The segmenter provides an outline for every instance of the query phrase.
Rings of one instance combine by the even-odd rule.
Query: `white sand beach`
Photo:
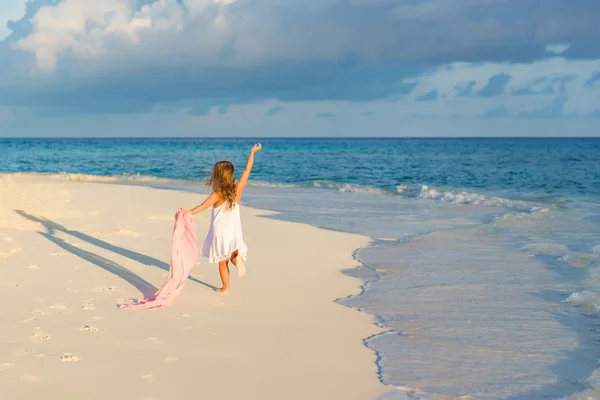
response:
[[[375,399],[387,390],[377,379],[375,354],[363,345],[362,340],[378,332],[371,316],[335,303],[334,299],[360,292],[361,281],[344,275],[341,271],[358,265],[351,253],[368,242],[366,238],[263,217],[270,213],[243,207],[242,211],[244,234],[249,248],[248,275],[242,279],[232,274],[232,291],[224,296],[213,291],[220,283],[217,266],[200,261],[180,296],[166,308],[158,311],[117,310],[117,305],[153,292],[162,284],[168,271],[173,217],[178,207],[190,208],[201,202],[202,197],[189,193],[113,184],[65,181],[23,176],[4,175],[0,180],[0,317],[3,325],[0,346],[0,382],[3,399],[156,399]],[[203,240],[209,225],[209,212],[196,216],[199,244]]]

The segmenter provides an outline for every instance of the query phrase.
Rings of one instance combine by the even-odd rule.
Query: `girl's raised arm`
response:
[[[201,204],[188,211],[184,209],[184,212],[194,215],[203,211],[212,206],[219,200],[219,196],[216,192],[212,192],[210,196]]]
[[[238,197],[247,184],[251,171],[253,167],[254,159],[254,154],[262,149],[262,145],[259,143],[254,145],[250,152],[247,162],[246,166],[239,181],[236,183],[236,188],[238,192]]]

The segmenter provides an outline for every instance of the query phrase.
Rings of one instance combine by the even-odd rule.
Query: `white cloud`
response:
[[[0,7],[0,41],[4,40],[11,32],[7,26],[8,21],[13,20],[17,20],[24,16],[25,10],[25,6],[26,0],[2,0]]]
[[[282,27],[275,15],[271,15],[268,8],[262,7],[260,16],[250,7],[242,11],[235,0],[158,0],[137,10],[133,0],[64,0],[56,5],[42,7],[31,20],[33,31],[30,35],[14,43],[13,48],[35,53],[38,69],[54,70],[62,56],[93,62],[96,69],[102,62],[111,63],[110,58],[125,67],[134,58],[137,65],[170,66],[182,64],[200,66],[252,65],[263,64],[272,60],[293,60],[304,56],[308,53],[325,58],[336,58],[356,44],[354,40],[359,34],[346,38],[342,36],[316,37],[309,29],[288,33],[285,39],[277,33]],[[298,41],[313,43],[305,48],[305,53],[299,52]],[[241,0],[240,3],[251,3]]]
[[[31,20],[33,28],[32,34],[16,42],[13,47],[35,53],[38,69],[52,69],[56,67],[59,55],[66,52],[82,58],[95,58],[104,54],[104,35],[120,34],[131,39],[134,32],[127,32],[127,27],[135,27],[136,22],[131,20],[132,11],[130,2],[126,0],[105,0],[99,1],[77,0],[66,0],[54,6],[45,6],[40,9]]]
[[[573,5],[572,0],[557,0],[555,7],[544,9],[543,5],[522,9],[518,0],[463,0],[456,2],[441,0],[402,1],[394,0],[305,0],[301,2],[270,0],[157,0],[138,9],[139,0],[63,0],[54,5],[42,7],[31,20],[33,33],[13,44],[14,48],[34,53],[39,69],[54,70],[62,58],[76,58],[78,68],[92,67],[95,73],[101,72],[104,66],[113,69],[128,69],[134,64],[139,67],[166,67],[261,66],[274,63],[291,63],[299,61],[329,63],[351,59],[363,61],[432,60],[443,62],[457,59],[482,61],[480,56],[507,59],[522,59],[524,48],[544,45],[554,39],[580,38],[584,41],[596,37],[600,29],[591,16],[600,5],[587,9]],[[551,45],[546,48],[555,54],[565,46]],[[501,16],[518,14],[520,18],[505,18]],[[489,48],[494,48],[494,54],[490,57]]]
[[[570,48],[570,44],[550,44],[545,46],[545,51],[552,54],[559,55],[565,52]]]

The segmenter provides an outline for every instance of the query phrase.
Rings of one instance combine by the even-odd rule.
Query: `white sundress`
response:
[[[232,253],[237,250],[239,255],[245,260],[248,249],[243,239],[241,223],[240,210],[239,204],[235,204],[233,208],[229,209],[226,201],[218,207],[212,207],[212,212],[210,228],[201,251],[202,256],[207,259],[209,263],[218,263],[221,261],[228,260]]]

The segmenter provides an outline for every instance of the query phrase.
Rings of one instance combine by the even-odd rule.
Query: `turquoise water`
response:
[[[596,383],[600,330],[600,139],[262,139],[264,150],[259,154],[246,200],[249,205],[282,212],[274,218],[303,222],[329,229],[363,234],[373,238],[370,246],[357,250],[356,257],[364,266],[348,273],[366,280],[362,294],[337,301],[375,315],[383,332],[364,341],[378,355],[379,378],[393,389],[387,398],[434,398],[440,395],[489,399],[519,399],[600,398]],[[241,172],[251,141],[239,139],[134,139],[76,140],[0,139],[0,172],[76,173],[111,177],[119,181],[206,193],[201,183],[207,178],[214,162],[230,158]]]
[[[507,195],[517,198],[545,198],[555,196],[600,195],[600,139],[321,139],[264,139],[265,151],[261,155],[253,176],[254,180],[267,183],[352,189],[352,185],[377,188],[393,193],[400,192],[410,195],[415,191],[419,192],[422,185]],[[137,175],[189,180],[203,180],[208,176],[213,164],[224,157],[243,168],[251,140],[233,139],[29,139],[22,140],[0,139],[0,170],[7,172],[72,172],[106,176],[115,175]]]

